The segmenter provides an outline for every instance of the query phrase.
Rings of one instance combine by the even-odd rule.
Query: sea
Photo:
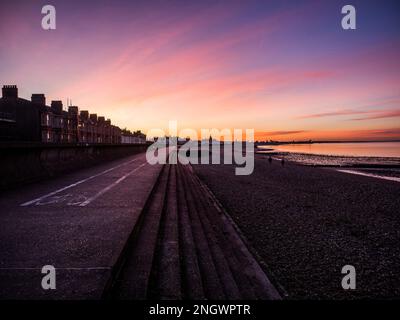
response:
[[[258,152],[265,154],[272,154],[274,158],[279,159],[284,158],[287,160],[306,165],[326,167],[333,167],[337,170],[343,172],[374,177],[389,180],[400,182],[400,142],[362,142],[358,143],[350,142],[345,142],[341,143],[323,143],[301,144],[295,144],[259,146]]]
[[[284,152],[305,153],[309,154],[322,155],[343,156],[356,157],[396,157],[400,158],[400,142],[365,142],[353,143],[355,142],[348,143],[345,142],[341,143],[322,143],[281,145],[270,147],[269,145],[268,148],[272,148],[277,151]]]

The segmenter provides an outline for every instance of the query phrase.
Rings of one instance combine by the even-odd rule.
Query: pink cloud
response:
[[[257,135],[276,136],[293,135],[297,135],[295,134],[310,132],[306,130],[294,130],[292,131],[257,131]]]
[[[353,120],[359,121],[366,120],[381,119],[385,118],[389,118],[400,117],[400,109],[396,110],[378,111],[376,111],[370,112],[374,114],[368,116],[359,118],[354,118],[350,120]]]
[[[349,120],[369,120],[374,119],[391,118],[400,116],[400,109],[388,109],[384,110],[380,109],[375,109],[373,110],[342,110],[330,112],[311,114],[306,115],[297,117],[297,119],[303,119],[318,118],[338,116],[349,115],[366,115],[368,116],[357,118],[353,118]]]

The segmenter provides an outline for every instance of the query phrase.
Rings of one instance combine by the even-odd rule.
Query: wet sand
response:
[[[341,167],[364,168],[382,168],[391,169],[400,168],[400,158],[392,157],[387,157],[347,156],[327,155],[303,153],[289,152],[279,152],[272,150],[273,151],[258,150],[257,153],[261,155],[272,156],[277,158],[281,158],[304,165],[323,167]]]
[[[277,160],[269,164],[264,155],[257,155],[253,174],[249,176],[235,176],[233,165],[194,165],[195,171],[210,188],[237,224],[249,242],[267,266],[267,270],[275,284],[282,287],[282,292],[290,299],[309,299],[400,298],[400,184],[396,182],[339,172],[332,169],[303,166],[287,162],[283,168]],[[342,275],[341,270],[346,263],[355,266],[357,273],[357,288],[353,291],[344,291],[341,286]]]

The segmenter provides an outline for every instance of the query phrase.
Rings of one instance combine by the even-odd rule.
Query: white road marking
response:
[[[63,202],[72,196],[72,194],[68,194],[70,193],[64,195],[58,196],[56,195],[52,197],[48,197],[40,201],[38,201],[34,204],[37,206],[41,206],[51,204],[55,204]]]
[[[116,166],[106,170],[97,174],[81,180],[57,190],[47,194],[43,196],[24,203],[19,206],[28,206],[40,201],[46,198],[54,195],[61,192],[74,187],[85,182],[100,176],[120,167],[131,163],[138,160],[138,158],[135,158],[135,159],[128,161]]]
[[[56,270],[107,270],[111,269],[111,267],[55,267]],[[42,270],[42,267],[1,267],[0,270]]]
[[[146,163],[143,163],[143,164],[133,170],[120,178],[100,191],[92,197],[78,205],[81,206],[85,206],[87,205],[97,198],[111,189],[124,180],[132,174],[138,170],[142,167],[146,165]]]
[[[83,202],[87,200],[88,198],[89,197],[84,194],[81,194],[76,197],[72,198],[67,204],[69,206],[74,206],[78,205]]]
[[[336,171],[352,174],[366,176],[381,179],[393,181],[400,182],[400,178],[398,177],[383,176],[367,173],[357,171],[353,170],[338,170]]]

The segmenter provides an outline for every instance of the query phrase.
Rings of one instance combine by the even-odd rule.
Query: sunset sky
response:
[[[2,1],[0,5],[0,84],[18,84],[20,97],[29,99],[32,93],[46,93],[47,101],[72,99],[73,104],[109,118],[118,126],[146,132],[152,128],[167,128],[169,120],[177,120],[180,128],[255,128],[257,139],[291,140],[296,139],[400,139],[400,1],[236,1],[232,0],[220,1],[51,1]],[[41,28],[41,7],[46,4],[53,4],[57,11],[57,30],[46,31]],[[357,9],[357,30],[345,30],[341,28],[341,6],[351,3]]]

